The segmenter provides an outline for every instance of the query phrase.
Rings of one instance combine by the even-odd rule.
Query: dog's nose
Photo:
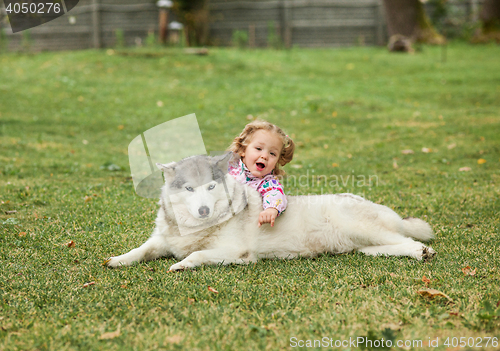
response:
[[[207,206],[204,206],[200,207],[198,211],[201,216],[203,217],[207,217],[209,215],[210,211],[210,210]]]

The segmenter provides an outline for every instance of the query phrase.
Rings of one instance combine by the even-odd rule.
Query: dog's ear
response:
[[[237,158],[239,159],[239,156],[235,153],[230,151],[220,156],[216,156],[211,159],[213,166],[217,168],[225,175],[228,171],[228,167],[230,162]]]
[[[167,182],[168,183],[169,183],[174,179],[175,175],[175,170],[176,162],[172,162],[167,164],[156,163],[157,167],[164,172],[165,178]]]

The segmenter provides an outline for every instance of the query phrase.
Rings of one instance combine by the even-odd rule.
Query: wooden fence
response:
[[[261,47],[269,45],[269,34],[273,32],[278,33],[283,44],[287,47],[294,45],[305,47],[322,47],[343,46],[360,44],[373,45],[384,45],[387,41],[385,18],[385,12],[383,8],[382,0],[262,0],[252,1],[230,0],[210,0],[210,37],[215,45],[230,45],[234,31],[238,30],[248,32],[249,46]],[[450,3],[456,16],[472,19],[478,8],[480,0],[451,0]],[[425,9],[430,13],[434,10],[432,5],[428,4]]]
[[[138,0],[80,0],[77,6],[66,14],[50,22],[23,32],[13,33],[6,21],[0,25],[3,29],[10,50],[16,50],[28,45],[32,51],[51,50],[63,50],[82,49],[98,47],[111,47],[116,45],[118,37],[123,32],[124,45],[134,45],[145,40],[149,32],[158,32],[158,9],[154,1],[138,3]]]
[[[232,1],[212,0],[210,5],[211,11],[210,37],[215,44],[228,45],[231,41],[231,37],[234,30],[242,30],[248,32],[250,46],[267,46],[269,33],[273,31],[279,35],[285,46],[297,45],[304,47],[315,47],[349,45],[361,41],[369,45],[382,44],[385,40],[383,7],[380,1],[376,0],[297,0],[285,1],[281,0],[261,1]]]
[[[235,30],[247,31],[249,46],[264,47],[269,45],[271,33],[275,33],[279,42],[288,47],[295,45],[303,47],[326,47],[362,44],[369,45],[381,45],[387,42],[384,11],[381,0],[209,0],[210,36],[213,45],[232,45],[232,37]],[[117,33],[123,33],[124,45],[135,45],[144,41],[150,32],[158,33],[158,9],[154,0],[80,0],[77,6],[67,14],[41,26],[33,28],[27,32],[13,33],[0,13],[0,28],[4,33],[0,38],[6,37],[9,50],[18,50],[27,44],[32,51],[48,50],[66,50],[99,47],[111,47],[117,44]],[[478,11],[481,0],[450,0],[454,12],[465,18],[472,18]],[[427,11],[433,12],[432,6],[427,5]],[[1,0],[0,7],[4,8]]]

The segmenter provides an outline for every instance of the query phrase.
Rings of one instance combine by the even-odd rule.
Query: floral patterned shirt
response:
[[[261,178],[256,177],[252,175],[243,162],[240,159],[237,164],[233,163],[229,165],[228,173],[234,177],[238,181],[243,184],[246,184],[259,192],[263,198],[263,209],[272,208],[278,209],[278,216],[287,208],[287,200],[284,193],[284,189],[272,172]]]

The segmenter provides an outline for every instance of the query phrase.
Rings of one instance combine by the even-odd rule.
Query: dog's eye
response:
[[[209,190],[211,190],[215,188],[215,185],[213,184],[209,186],[208,189]]]
[[[191,192],[192,192],[195,190],[191,187],[187,186],[186,188],[185,186],[186,190],[187,190]]]

